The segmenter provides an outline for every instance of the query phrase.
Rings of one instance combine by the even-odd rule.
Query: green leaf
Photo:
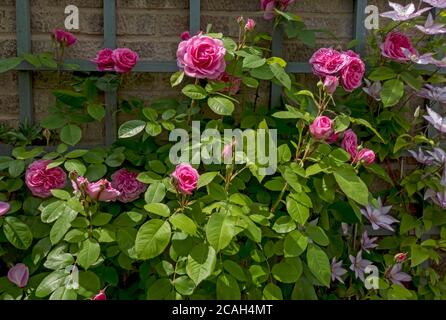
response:
[[[99,242],[98,244],[96,240],[88,239],[81,243],[80,250],[77,255],[77,262],[81,266],[86,270],[98,260],[100,253],[100,247]]]
[[[53,292],[60,287],[64,286],[66,280],[69,275],[64,271],[66,270],[58,270],[51,273],[44,278],[37,288],[35,293],[36,297],[43,298],[49,295]]]
[[[309,208],[299,203],[294,199],[290,197],[287,197],[286,207],[289,214],[293,219],[293,220],[297,222],[301,225],[304,225],[307,221],[310,215],[309,210]]]
[[[279,263],[274,265],[272,269],[272,273],[274,278],[279,281],[283,283],[295,283],[299,279],[302,274],[303,270],[302,261],[298,258],[294,258],[292,259],[286,259]]]
[[[90,116],[96,120],[100,121],[101,120],[105,117],[106,113],[105,108],[100,104],[89,104],[87,108],[88,113]]]
[[[19,65],[23,60],[22,58],[18,57],[10,57],[12,58],[2,59],[0,61],[0,73],[3,73],[13,69]]]
[[[147,292],[147,299],[150,300],[162,300],[167,299],[172,290],[172,285],[170,280],[165,278],[164,278],[156,280],[148,289]]]
[[[204,244],[199,244],[193,248],[188,256],[186,267],[186,271],[188,276],[193,280],[196,285],[199,285],[202,281],[206,279],[211,275],[214,270],[216,263],[216,253],[214,249]]]
[[[173,226],[189,235],[195,235],[197,230],[197,227],[194,221],[184,214],[178,213],[170,217],[169,220]]]
[[[153,122],[147,122],[147,124],[145,128],[146,133],[150,135],[151,136],[158,136],[162,131],[162,127],[159,123]]]
[[[146,211],[159,215],[163,217],[169,217],[171,213],[170,210],[170,208],[166,205],[162,203],[150,203],[146,205],[145,204],[144,208]]]
[[[67,120],[66,119],[63,115],[59,114],[55,113],[57,114],[50,114],[44,117],[41,123],[41,124],[44,128],[51,129],[57,129],[62,127],[66,124]]]
[[[3,231],[8,241],[15,247],[19,249],[24,250],[28,249],[32,243],[33,237],[32,233],[29,227],[19,219],[15,217],[8,217],[4,218]]]
[[[50,253],[47,258],[47,259],[44,264],[44,267],[50,269],[55,270],[62,269],[74,263],[74,259],[72,255],[68,253],[65,253],[57,252],[54,254]]]
[[[75,159],[69,159],[71,160],[67,160],[64,164],[65,169],[69,172],[71,172],[75,171],[78,175],[82,176],[86,174],[87,169],[83,163],[79,160]]]
[[[85,103],[86,99],[82,94],[74,91],[68,90],[57,90],[52,92],[55,97],[60,101],[67,105],[75,108],[79,108],[83,107],[84,103]]]
[[[41,209],[41,218],[42,222],[47,223],[51,223],[57,220],[64,212],[67,207],[65,202],[63,201],[55,201],[42,208]]]
[[[166,189],[165,185],[161,182],[156,182],[152,184],[151,184],[147,190],[145,194],[145,201],[148,203],[161,203],[163,200],[166,194]]]
[[[241,298],[241,294],[240,289],[237,282],[231,275],[227,274],[222,274],[218,277],[216,285],[216,295],[218,300],[240,300]]]
[[[64,211],[62,215],[58,218],[52,227],[50,231],[50,239],[52,244],[54,245],[60,242],[71,227],[71,222],[76,218],[77,214],[78,213],[67,206]]]
[[[227,214],[223,213],[215,213],[211,215],[206,226],[206,237],[210,245],[218,252],[227,247],[230,243],[235,235],[235,223],[236,218]]]
[[[429,249],[423,247],[417,244],[413,244],[411,247],[411,268],[415,267],[419,265],[425,261],[430,257],[429,253]]]
[[[199,85],[189,84],[190,85],[186,85],[182,90],[182,93],[193,100],[200,100],[205,99],[208,95],[205,89]]]
[[[234,103],[230,100],[226,98],[222,97],[214,96],[216,97],[210,97],[208,100],[208,104],[212,111],[217,114],[219,115],[228,116],[232,114],[235,108]]]
[[[306,232],[311,240],[312,240],[319,245],[324,246],[328,246],[329,242],[329,239],[325,232],[322,228],[318,226],[308,225],[306,228]]]
[[[386,67],[377,67],[368,77],[369,79],[373,81],[380,81],[392,79],[396,77],[396,74],[394,70],[390,68]]]
[[[67,125],[62,128],[60,135],[61,141],[69,145],[73,146],[75,145],[81,140],[82,136],[82,132],[81,128],[76,125]]]
[[[325,286],[328,287],[330,286],[331,274],[331,269],[329,260],[326,254],[322,249],[315,245],[309,245],[307,252],[307,263],[309,268],[311,272],[316,278],[320,282]]]
[[[266,63],[266,59],[258,56],[256,55],[246,54],[243,60],[243,62],[242,67],[248,69],[253,69],[258,68],[262,66]]]
[[[270,65],[270,68],[273,73],[275,77],[286,89],[291,90],[291,80],[289,76],[284,69],[279,64],[275,63],[274,63]]]
[[[173,284],[174,284],[175,289],[179,294],[183,295],[188,296],[192,295],[196,287],[195,283],[187,276],[183,276],[176,278]]]
[[[120,139],[129,138],[135,136],[142,132],[145,128],[146,126],[146,122],[141,120],[131,120],[121,125],[118,131],[118,135]]]
[[[242,77],[242,81],[247,87],[252,88],[257,88],[259,86],[259,82],[258,80],[251,77]]]
[[[407,71],[405,71],[401,73],[401,78],[403,79],[405,83],[415,90],[418,91],[422,88],[423,84],[423,78],[417,74],[414,75],[414,74]]]
[[[296,230],[295,230],[291,232],[285,237],[284,244],[284,253],[285,257],[297,257],[301,255],[306,249],[308,244],[308,238],[301,233],[300,231]]]
[[[197,185],[197,189],[198,189],[211,183],[218,174],[220,172],[208,172],[203,174],[199,177],[199,179]]]
[[[347,167],[338,168],[334,173],[334,176],[336,181],[341,189],[347,197],[355,201],[364,206],[368,205],[369,194],[368,189],[364,182],[357,176],[353,168],[345,166]]]
[[[73,289],[68,289],[66,286],[62,286],[55,290],[51,296],[50,296],[49,300],[77,300],[77,294],[75,290]]]
[[[184,77],[184,71],[177,71],[179,72],[175,72],[170,78],[170,82],[172,87],[178,86],[183,81]]]
[[[107,172],[107,167],[103,164],[92,164],[87,167],[87,172],[86,170],[85,177],[90,181],[96,181],[104,177]]]
[[[404,95],[404,83],[399,80],[395,79],[393,80],[389,80],[385,82],[380,93],[381,98],[384,105],[384,107],[390,107],[396,105]]]
[[[143,260],[147,260],[155,257],[161,254],[166,248],[170,241],[171,232],[171,228],[169,222],[156,219],[152,219],[141,226],[137,234],[135,243],[135,247],[136,253],[139,258]]]
[[[263,292],[263,299],[266,300],[283,300],[283,297],[281,289],[276,285],[272,283],[269,283],[264,287]]]
[[[243,282],[247,280],[245,273],[243,270],[243,268],[235,262],[231,260],[226,260],[223,262],[223,266],[226,271],[239,281],[241,281]]]
[[[8,171],[10,175],[12,178],[16,178],[20,176],[23,172],[25,168],[25,162],[22,160],[14,160],[9,162],[9,166]]]

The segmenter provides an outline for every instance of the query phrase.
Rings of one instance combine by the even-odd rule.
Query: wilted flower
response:
[[[389,5],[395,10],[382,13],[381,16],[383,17],[392,19],[394,21],[406,21],[417,17],[423,14],[423,13],[433,8],[430,7],[424,8],[418,11],[416,11],[416,6],[412,3],[408,5],[404,6],[397,3],[389,2]]]
[[[417,96],[425,98],[434,101],[442,103],[446,103],[446,87],[440,88],[442,87],[435,87],[431,85],[427,84],[426,83],[425,87],[418,91]]]
[[[420,147],[418,150],[418,151],[419,152],[412,150],[407,151],[420,163],[426,165],[431,165],[435,162],[434,161],[433,157],[428,156]]]
[[[365,92],[376,101],[381,101],[381,97],[380,94],[382,89],[382,85],[380,81],[377,81],[373,82],[373,84],[367,79],[365,79],[366,85],[368,86],[364,87],[363,88],[364,93]]]
[[[427,107],[427,110],[429,115],[427,116],[422,116],[436,129],[442,133],[446,133],[446,118],[444,118],[437,113],[433,110],[431,108]]]
[[[0,201],[0,217],[5,215],[10,209],[10,204],[6,202]]]
[[[393,284],[397,284],[402,286],[404,285],[400,282],[408,282],[412,280],[411,276],[406,273],[401,271],[402,269],[402,265],[401,263],[397,263],[388,271],[386,273],[386,278],[390,280]]]
[[[432,6],[436,8],[446,9],[446,0],[423,0],[423,2],[427,3]]]
[[[378,204],[376,208],[371,202],[364,208],[360,210],[362,214],[367,218],[372,225],[373,230],[377,230],[381,228],[386,229],[390,231],[395,231],[391,226],[392,223],[399,223],[399,221],[388,214],[393,206],[383,206],[380,198],[377,198]]]
[[[417,25],[416,27],[422,32],[429,35],[433,35],[446,33],[446,29],[444,24],[435,24],[434,20],[431,13],[430,12],[424,26]]]
[[[20,264],[17,264],[8,271],[8,275],[7,276],[9,280],[10,281],[15,284],[20,288],[24,288],[27,285],[29,277],[29,271],[28,267],[24,264],[22,263],[18,263]]]
[[[377,237],[369,238],[367,231],[364,231],[363,235],[362,233],[361,244],[361,248],[367,252],[369,252],[370,249],[373,249],[377,247],[379,245],[374,242],[378,239]]]
[[[349,257],[352,264],[351,263],[350,270],[351,270],[355,272],[355,277],[360,279],[360,280],[364,282],[365,280],[364,274],[367,267],[372,265],[371,261],[362,258],[362,251],[359,251],[356,257],[355,257],[351,255]]]
[[[395,255],[394,258],[397,263],[403,263],[407,258],[407,253],[399,253]]]
[[[335,257],[332,259],[331,268],[331,275],[332,281],[338,280],[339,282],[344,283],[344,282],[341,277],[348,271],[343,268],[342,267],[342,260],[338,262],[336,262],[336,258]]]

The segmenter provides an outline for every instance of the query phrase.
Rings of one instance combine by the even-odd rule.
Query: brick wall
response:
[[[189,28],[189,0],[117,0],[117,38],[119,46],[126,46],[138,52],[143,59],[157,61],[169,61],[174,60],[180,32]],[[102,1],[96,0],[31,0],[32,51],[37,52],[49,50],[51,45],[49,33],[52,29],[63,26],[65,17],[64,8],[70,4],[78,6],[80,13],[80,30],[75,32],[79,41],[68,53],[68,57],[90,59],[103,46],[103,32]],[[298,0],[289,10],[301,15],[309,28],[329,30],[339,38],[334,41],[329,34],[319,33],[316,46],[336,45],[348,43],[353,36],[354,0]],[[201,26],[203,30],[210,22],[215,30],[236,37],[238,32],[235,20],[240,14],[255,18],[258,31],[272,31],[272,24],[262,19],[258,0],[201,0]],[[159,97],[178,96],[178,90],[171,89],[169,83],[169,74],[134,74],[120,91],[120,97],[136,96],[149,102]],[[19,114],[17,84],[17,74],[13,72],[0,75],[0,121],[14,125],[18,124]],[[16,55],[15,26],[15,0],[0,0],[0,57],[10,57]],[[33,77],[35,114],[37,120],[41,119],[54,100],[49,92],[57,86],[55,77],[47,73],[35,73]],[[308,48],[295,41],[284,41],[284,57],[290,61],[303,61],[308,59],[314,49]],[[98,131],[103,132],[103,128],[97,125],[86,129],[92,133],[85,143],[98,143]],[[269,87],[263,86],[261,102],[267,104],[268,98]],[[254,92],[248,90],[242,93],[241,100],[253,98]],[[125,120],[126,116],[118,118],[120,122]],[[300,79],[307,82],[308,75]]]

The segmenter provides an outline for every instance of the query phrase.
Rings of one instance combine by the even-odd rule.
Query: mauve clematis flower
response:
[[[124,203],[132,202],[139,198],[141,194],[145,192],[147,186],[136,179],[139,173],[129,171],[123,168],[117,171],[112,175],[112,179],[111,183],[112,187],[120,192],[120,196],[116,199]]]
[[[417,95],[420,97],[434,101],[442,103],[446,103],[446,87],[440,88],[442,87],[435,87],[431,85],[427,84],[426,83],[425,87],[418,91]]]
[[[7,274],[9,281],[10,281],[15,284],[20,288],[24,288],[27,285],[29,277],[29,271],[28,267],[24,264],[22,263],[18,263],[20,264],[17,264],[8,271],[8,276]]]
[[[362,88],[364,89],[362,90],[375,100],[377,101],[381,101],[381,97],[380,94],[382,89],[382,85],[380,81],[376,81],[372,83],[367,79],[364,79],[366,84],[366,87]]]
[[[429,35],[434,35],[446,33],[446,31],[445,24],[435,24],[434,21],[433,17],[431,13],[430,12],[424,26],[417,25],[416,28],[417,28],[422,32]]]
[[[427,151],[428,154],[432,157],[435,162],[439,165],[446,163],[446,152],[442,149],[437,147],[432,150],[434,151]]]
[[[418,52],[413,53],[407,49],[405,48],[401,48],[402,52],[403,52],[407,59],[415,63],[416,64],[422,65],[435,64],[437,63],[437,60],[433,57],[434,53],[426,53],[422,55],[419,55]]]
[[[433,157],[429,156],[420,148],[419,147],[418,152],[414,150],[409,150],[408,152],[420,163],[426,165],[431,165],[435,162],[434,161]]]
[[[400,222],[396,219],[388,214],[393,206],[383,206],[380,198],[377,198],[378,206],[376,207],[371,203],[364,208],[360,210],[362,215],[363,215],[368,219],[372,226],[373,230],[377,230],[381,228],[391,231],[395,231],[391,226],[391,224]]]
[[[361,248],[368,253],[369,253],[369,250],[375,248],[379,245],[374,242],[378,239],[377,237],[369,238],[367,231],[364,231],[361,238]]]
[[[424,0],[422,1],[436,8],[445,9],[446,9],[446,0]]]
[[[433,110],[427,106],[428,116],[422,116],[436,129],[442,133],[446,133],[446,118],[445,118],[441,116]]]
[[[6,202],[0,201],[0,217],[4,216],[10,209],[10,204]]]
[[[336,258],[335,257],[332,259],[331,268],[331,276],[333,283],[336,279],[337,280],[342,283],[344,283],[344,282],[341,277],[348,272],[343,268],[342,267],[342,260],[338,262],[336,262]]]
[[[430,199],[437,205],[443,209],[446,209],[446,166],[445,166],[440,184],[445,188],[442,192],[437,192],[431,189],[428,189],[425,194],[424,199],[425,200]]]
[[[351,255],[349,257],[352,264],[351,263],[350,270],[351,270],[355,272],[355,277],[360,279],[360,280],[364,282],[365,280],[365,270],[367,267],[372,265],[371,261],[362,258],[362,251],[359,251],[356,257],[355,257]]]
[[[423,14],[423,13],[433,8],[430,7],[424,8],[416,12],[416,8],[414,4],[412,3],[406,6],[401,5],[397,3],[389,2],[389,4],[394,10],[383,13],[379,16],[392,19],[394,21],[406,21],[417,17]]]
[[[402,282],[408,282],[412,280],[412,277],[406,273],[401,271],[402,269],[402,265],[401,263],[397,263],[387,272],[386,273],[386,278],[390,280],[393,284],[397,284],[403,286]]]

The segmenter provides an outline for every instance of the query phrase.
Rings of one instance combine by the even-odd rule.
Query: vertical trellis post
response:
[[[23,54],[31,52],[30,8],[29,0],[16,0],[16,23],[17,45],[17,55],[19,56]],[[32,86],[32,71],[18,71],[19,107],[20,105],[20,122],[25,123],[23,122],[33,123],[33,109]]]
[[[274,56],[281,57],[283,53],[283,32],[280,26],[279,26],[274,30],[273,34],[272,47],[272,55]],[[282,88],[280,85],[272,83],[271,85],[271,89],[270,106],[272,108],[279,106],[281,102]]]
[[[199,0],[190,0],[189,3],[189,24],[190,32],[192,35],[200,31],[200,24],[201,18],[200,20],[201,12],[201,1]]]
[[[367,6],[367,0],[355,0],[355,6],[354,29],[354,37],[358,42],[356,47],[356,51],[362,55],[365,54],[366,41],[365,14],[365,10]]]
[[[116,138],[117,126],[117,121],[116,116],[118,100],[118,94],[116,90],[112,90],[105,92],[105,103],[106,107],[105,126],[105,139],[106,145],[110,145],[114,142]],[[116,48],[117,43],[116,34],[116,0],[105,0],[103,9],[104,21],[104,47],[113,49]]]

